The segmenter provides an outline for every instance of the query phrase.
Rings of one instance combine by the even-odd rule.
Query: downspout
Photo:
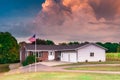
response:
[[[70,54],[68,54],[69,61],[70,63]]]
[[[76,50],[76,62],[78,62],[78,50]]]
[[[22,57],[21,50],[19,50],[19,54],[20,62],[22,62]]]

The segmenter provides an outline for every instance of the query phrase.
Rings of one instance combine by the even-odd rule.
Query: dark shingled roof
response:
[[[75,45],[37,45],[36,49],[37,47],[37,50],[74,50],[78,48],[82,47],[86,45],[91,44],[95,45],[106,50],[105,48],[93,43],[81,43],[83,44]],[[27,44],[26,47],[27,50],[35,50],[35,45]]]

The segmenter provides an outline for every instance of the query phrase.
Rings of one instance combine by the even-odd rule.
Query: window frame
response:
[[[90,52],[90,57],[94,57],[94,52]]]
[[[39,58],[43,56],[43,52],[39,52]]]

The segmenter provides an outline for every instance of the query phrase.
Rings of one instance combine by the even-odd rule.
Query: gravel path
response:
[[[80,72],[89,73],[96,73],[109,74],[120,74],[120,72],[116,71],[95,71],[81,70],[65,70],[64,68],[74,67],[87,66],[120,66],[120,64],[98,64],[90,65],[86,65],[72,66],[63,66],[61,67],[57,66],[59,67],[54,67],[48,66],[41,64],[36,64],[37,68],[37,72],[78,72],[82,73]],[[6,74],[9,74],[22,73],[35,72],[35,65],[33,65],[35,64],[24,67],[20,67],[19,69],[12,70]]]

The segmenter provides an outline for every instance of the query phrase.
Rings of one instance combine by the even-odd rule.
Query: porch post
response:
[[[28,50],[27,52],[27,56],[25,57],[28,57]]]
[[[22,52],[20,50],[20,55],[19,53],[20,58],[20,62],[22,62]]]
[[[76,51],[76,62],[78,62],[78,51]]]

